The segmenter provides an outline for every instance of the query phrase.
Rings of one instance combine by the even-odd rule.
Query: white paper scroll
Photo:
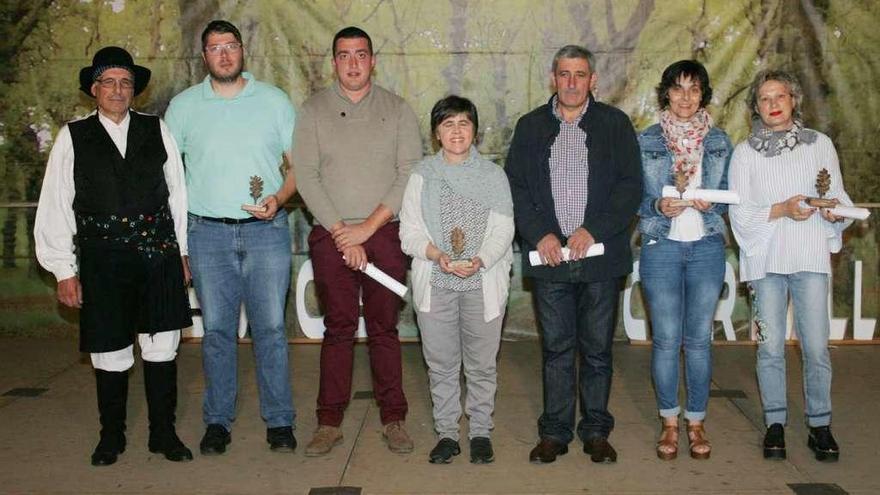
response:
[[[408,289],[406,286],[379,269],[373,263],[367,263],[366,267],[362,272],[370,277],[402,298],[406,295]]]
[[[598,243],[590,246],[586,253],[586,257],[590,257],[603,255],[605,251],[603,243]],[[544,264],[538,251],[534,250],[529,252],[529,259],[531,266],[538,266]],[[563,261],[570,261],[570,249],[566,247],[562,248]]]
[[[384,272],[373,264],[368,262],[362,272],[377,282],[403,298],[409,289],[406,286]],[[347,259],[343,255],[343,260]]]
[[[861,220],[865,220],[869,217],[870,213],[869,209],[864,208],[840,205],[839,205],[829,210],[831,213],[839,217]]]
[[[740,204],[740,198],[736,192],[732,191],[724,190],[704,189],[686,190],[683,195],[679,195],[678,191],[672,186],[664,186],[662,190],[662,196],[668,198],[684,199],[687,200],[697,199],[715,203],[736,204]]]

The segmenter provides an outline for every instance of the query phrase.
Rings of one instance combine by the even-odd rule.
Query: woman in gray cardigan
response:
[[[411,174],[404,196],[400,217],[400,235],[403,252],[413,257],[412,271],[413,301],[416,309],[424,357],[429,369],[435,428],[440,440],[429,456],[430,463],[448,463],[460,452],[458,425],[461,414],[460,391],[460,370],[463,363],[467,385],[466,412],[468,416],[471,462],[478,464],[493,462],[494,455],[490,440],[496,383],[496,361],[509,286],[514,229],[512,201],[506,175],[501,167],[482,157],[473,146],[478,127],[477,110],[470,100],[452,95],[437,102],[431,112],[432,132],[440,145],[440,151],[419,163]]]

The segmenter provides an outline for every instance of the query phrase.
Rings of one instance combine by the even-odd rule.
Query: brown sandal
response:
[[[689,449],[691,458],[700,460],[709,459],[711,452],[711,445],[706,436],[706,432],[702,422],[691,424],[690,422],[687,426],[687,432],[689,443]]]
[[[656,450],[658,458],[665,460],[672,460],[677,458],[679,438],[679,426],[677,422],[673,424],[662,423],[662,429],[660,438],[657,443]]]

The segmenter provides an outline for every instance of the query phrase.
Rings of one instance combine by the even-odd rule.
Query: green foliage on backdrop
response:
[[[625,109],[639,130],[656,121],[655,86],[664,67],[675,60],[694,57],[707,65],[715,91],[710,109],[717,124],[739,142],[747,133],[746,89],[755,72],[766,67],[783,67],[799,75],[806,93],[804,108],[807,125],[829,134],[838,146],[847,187],[856,202],[880,202],[880,182],[875,178],[877,119],[880,109],[879,3],[874,0],[285,0],[178,0],[34,0],[3,2],[0,8],[0,197],[0,202],[36,201],[52,136],[64,122],[92,111],[93,101],[77,90],[77,74],[100,46],[120,45],[132,52],[137,62],[154,70],[149,89],[135,101],[137,109],[162,114],[171,96],[204,77],[198,36],[209,19],[226,18],[239,26],[244,36],[247,69],[287,91],[295,105],[332,80],[329,46],[334,32],[346,25],[359,25],[372,35],[378,56],[377,81],[405,97],[419,114],[427,153],[431,146],[427,131],[429,110],[435,101],[450,92],[474,99],[481,114],[481,151],[502,160],[518,117],[549,98],[549,60],[558,47],[571,43],[583,44],[597,53],[598,98]],[[16,256],[30,258],[32,214],[3,214],[3,264],[12,267]]]

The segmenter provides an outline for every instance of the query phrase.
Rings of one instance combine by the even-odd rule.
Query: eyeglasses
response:
[[[129,90],[133,89],[134,85],[134,81],[130,79],[121,79],[105,78],[104,78],[94,80],[103,88],[107,89],[111,89],[118,85],[121,89],[125,90]]]
[[[212,45],[206,46],[204,50],[209,54],[216,55],[222,52],[234,53],[238,52],[242,48],[242,44],[238,42],[231,42],[229,43]]]

